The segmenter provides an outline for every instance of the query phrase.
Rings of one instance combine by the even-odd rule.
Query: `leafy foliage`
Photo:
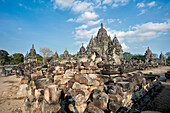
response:
[[[52,60],[53,58],[53,56],[51,56],[47,58],[47,60],[48,62]]]
[[[74,57],[76,55],[74,54],[69,54],[69,56]]]
[[[142,60],[144,57],[144,55],[137,54],[136,56],[136,54],[132,56],[132,59]]]
[[[153,52],[154,58],[158,58],[158,54],[154,53]]]
[[[166,58],[170,60],[170,52],[168,52],[164,55],[166,55]]]
[[[8,55],[9,55],[7,51],[3,50],[0,50],[0,62],[3,63],[10,61],[9,60]]]
[[[42,61],[43,59],[43,57],[39,54],[37,54],[37,61]]]
[[[133,55],[129,52],[124,52],[123,54],[123,58],[127,60],[131,60],[131,59]]]
[[[24,62],[24,55],[20,53],[14,53],[12,56],[12,60],[13,58],[12,62],[15,63],[19,63]]]

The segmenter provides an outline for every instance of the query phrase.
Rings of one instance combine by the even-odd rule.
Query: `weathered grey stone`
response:
[[[107,110],[107,106],[109,98],[107,94],[103,92],[99,93],[96,97],[93,98],[93,104],[97,107],[103,110]]]
[[[39,89],[44,89],[44,86],[47,85],[51,84],[53,82],[48,78],[40,78],[42,79],[37,79],[35,83],[36,84],[36,88]]]
[[[57,89],[57,85],[49,85],[51,86],[46,86],[44,92],[44,99],[50,104],[55,104],[59,103],[61,94],[61,91]]]
[[[79,74],[81,75],[75,75],[75,80],[80,83],[88,85],[93,85],[94,83],[92,78],[90,77],[86,77],[85,75]]]
[[[115,102],[110,102],[109,105],[109,109],[114,113],[118,112],[117,111],[121,106],[121,105]]]
[[[88,105],[87,109],[89,113],[104,113],[104,111],[95,106],[91,103],[89,104]]]
[[[50,113],[54,112],[57,113],[60,109],[61,108],[60,104],[49,104],[45,101],[43,101],[42,108],[42,113]]]

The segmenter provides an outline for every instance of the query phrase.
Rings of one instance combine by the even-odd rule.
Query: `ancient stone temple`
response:
[[[147,63],[152,63],[154,60],[154,54],[153,56],[151,49],[150,51],[149,46],[147,50],[145,53],[144,58],[144,62]]]
[[[87,62],[88,60],[88,56],[86,52],[85,48],[82,43],[82,48],[81,46],[80,50],[75,57],[77,58],[75,59],[79,62]]]
[[[165,65],[166,65],[166,59],[163,53],[162,54],[162,50],[159,58],[160,62],[160,64]]]
[[[28,51],[24,59],[24,63],[29,63],[35,61],[37,61],[37,57],[36,50],[34,48],[34,44],[33,44],[31,49],[30,50],[29,54]]]
[[[70,60],[70,56],[68,51],[67,50],[66,48],[63,55],[62,53],[61,56],[61,62],[64,63],[71,61]]]
[[[52,62],[53,60],[54,62],[59,60],[59,57],[57,51],[56,51],[54,55],[53,56]]]
[[[100,58],[105,61],[113,61],[117,63],[115,64],[120,64],[120,61],[123,57],[123,51],[121,46],[116,36],[114,38],[112,42],[110,35],[109,37],[107,33],[107,32],[103,27],[103,23],[101,23],[101,27],[98,32],[96,37],[92,37],[87,47],[87,54],[91,56],[92,56],[91,59],[96,60],[95,58]]]

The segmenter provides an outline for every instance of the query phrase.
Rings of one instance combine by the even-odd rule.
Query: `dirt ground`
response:
[[[20,78],[18,78],[15,76],[9,76],[7,77],[0,77],[0,113],[17,113],[17,112],[19,113],[21,110],[21,108],[24,103],[24,99],[22,98],[18,98],[16,95],[18,89],[19,81],[20,83]]]
[[[10,76],[6,77],[0,77],[0,113],[18,113],[22,112],[23,107],[24,103],[24,101],[23,97],[19,97],[19,99],[16,94],[18,89],[19,81],[20,83],[21,78],[17,78],[16,76]],[[153,103],[155,103],[149,108],[155,108],[155,107],[161,110],[161,111],[167,109],[170,111],[169,106],[170,108],[170,83],[167,84],[169,85],[165,85],[165,87],[158,96],[154,99]],[[141,71],[144,73],[147,73],[152,72],[153,74],[157,74],[161,75],[162,79],[165,79],[164,73],[170,70],[170,65],[169,67],[165,66],[167,67],[161,67],[153,69]],[[156,109],[148,109],[151,110],[155,110],[159,111]],[[166,111],[165,113],[167,113]]]

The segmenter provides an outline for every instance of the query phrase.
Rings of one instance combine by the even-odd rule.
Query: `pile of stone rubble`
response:
[[[74,64],[73,63],[61,64],[58,63],[54,64],[39,65],[35,66],[32,64],[26,65],[22,68],[31,68],[29,72],[24,72],[25,75],[22,75],[22,79],[20,84],[19,89],[17,94],[21,96],[25,96],[24,103],[25,101],[24,110],[25,112],[42,113],[55,112],[64,113],[62,112],[68,113],[72,112],[83,113],[97,113],[112,112],[110,113],[123,112],[125,113],[130,112],[136,112],[141,111],[143,107],[151,100],[152,96],[156,94],[161,85],[158,79],[160,77],[150,74],[144,74],[140,72],[129,74],[103,74],[103,65],[97,65],[92,62],[88,63]]]

